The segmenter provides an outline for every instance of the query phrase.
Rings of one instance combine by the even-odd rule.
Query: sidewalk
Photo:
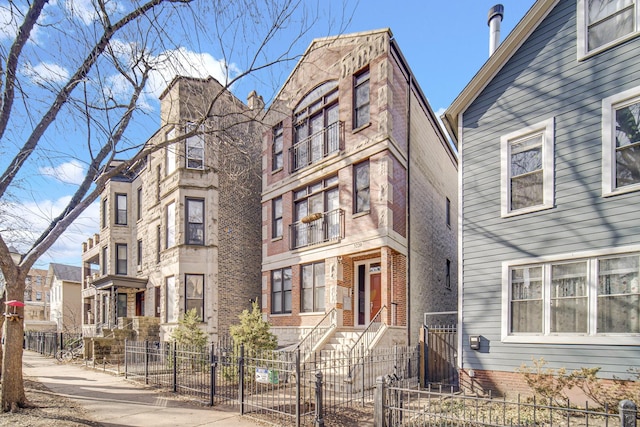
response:
[[[183,427],[200,426],[216,426],[255,427],[259,424],[234,412],[225,411],[215,408],[202,407],[185,402],[165,397],[155,391],[127,381],[123,378],[72,364],[59,363],[53,358],[43,357],[37,353],[24,350],[23,355],[23,375],[34,377],[53,392],[71,399],[84,407],[95,420],[106,427],[117,426],[179,426]]]

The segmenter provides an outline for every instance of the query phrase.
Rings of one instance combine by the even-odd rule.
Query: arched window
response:
[[[294,111],[294,126],[295,130],[293,152],[293,167],[294,171],[316,162],[330,154],[340,149],[340,128],[339,124],[338,81],[329,81],[322,84],[311,91],[302,99]]]

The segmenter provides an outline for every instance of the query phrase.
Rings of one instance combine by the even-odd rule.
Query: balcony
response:
[[[320,161],[329,155],[344,149],[344,126],[343,122],[336,122],[297,143],[289,149],[290,159],[290,171],[294,172]]]
[[[344,237],[344,212],[341,208],[325,213],[316,213],[306,216],[300,221],[290,225],[290,249],[294,249],[316,245],[328,242],[334,242],[338,241]]]

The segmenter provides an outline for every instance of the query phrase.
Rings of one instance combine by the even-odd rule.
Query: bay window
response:
[[[120,225],[127,225],[127,194],[116,194],[116,200],[115,213],[116,215],[115,220],[115,224]]]
[[[186,198],[186,216],[187,220],[186,231],[186,244],[200,245],[204,245],[204,200],[200,199],[192,199]]]
[[[127,274],[127,244],[116,244],[116,274],[123,275]]]
[[[204,169],[204,154],[205,142],[204,135],[201,133],[204,129],[201,125],[197,130],[196,134],[186,138],[185,147],[186,169],[197,169],[201,170]],[[196,128],[194,124],[187,124],[186,133],[196,131]]]
[[[194,309],[202,322],[204,318],[204,275],[200,274],[185,274],[185,312]]]

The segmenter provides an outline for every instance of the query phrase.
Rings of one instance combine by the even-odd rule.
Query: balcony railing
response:
[[[344,148],[344,130],[343,122],[335,122],[325,128],[298,142],[290,148],[290,170],[293,172],[320,161],[324,158],[331,154],[339,151]]]
[[[344,237],[344,211],[340,208],[329,212],[314,214],[307,216],[300,221],[290,225],[290,249],[293,249],[310,246],[332,241],[338,241]]]

